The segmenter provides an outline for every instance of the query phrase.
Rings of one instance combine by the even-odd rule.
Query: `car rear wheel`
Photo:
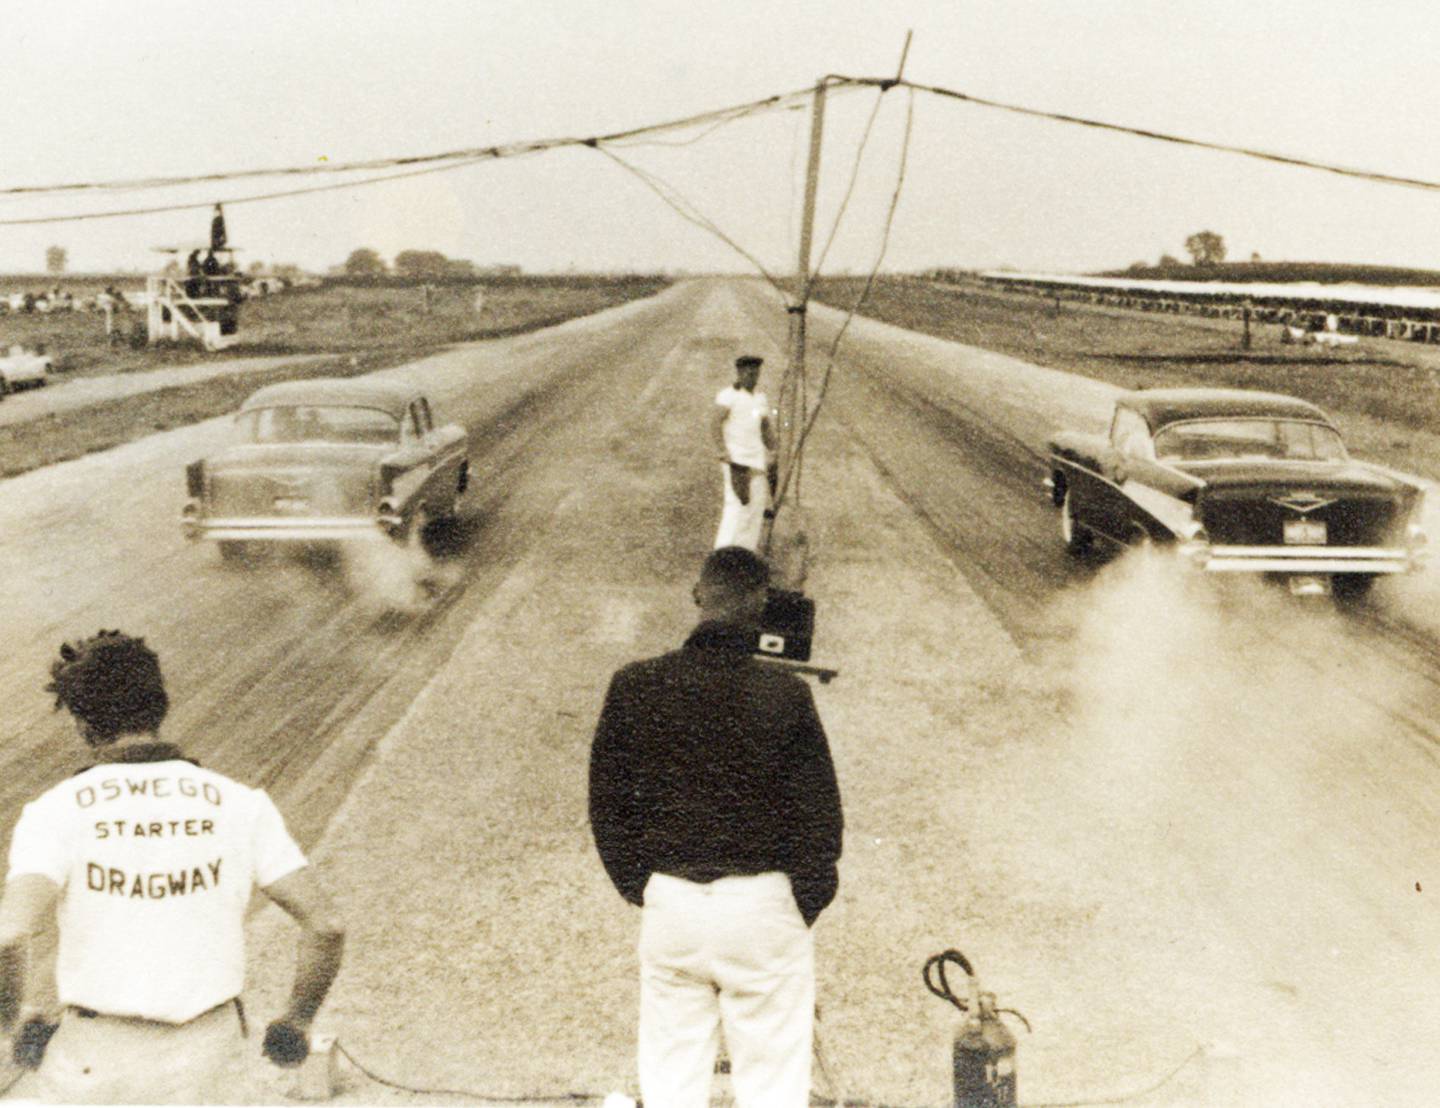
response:
[[[396,535],[396,541],[402,547],[417,548],[423,552],[426,548],[426,535],[432,526],[433,516],[429,509],[423,504],[417,506],[412,512],[406,524]]]
[[[1375,583],[1376,576],[1372,574],[1347,573],[1333,575],[1331,581],[1332,596],[1339,602],[1353,602],[1361,600],[1369,594]]]
[[[1065,543],[1067,554],[1078,557],[1089,551],[1093,543],[1093,535],[1089,530],[1075,520],[1072,508],[1072,492],[1067,487],[1061,505],[1061,536]]]

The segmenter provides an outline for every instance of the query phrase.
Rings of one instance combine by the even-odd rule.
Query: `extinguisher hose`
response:
[[[975,974],[969,960],[959,951],[952,948],[928,958],[923,967],[922,976],[927,989],[934,995],[953,1004],[960,1012],[967,1012],[969,1008],[968,1003],[955,994],[950,987],[946,976],[945,967],[948,962],[958,965],[966,975],[973,978]]]
[[[945,968],[947,963],[958,965],[971,979],[976,976],[970,962],[963,953],[956,949],[952,948],[928,958],[923,967],[922,975],[927,989],[934,995],[952,1004],[961,1012],[969,1012],[969,1003],[954,992],[949,985]],[[1028,1020],[1021,1012],[1011,1008],[996,1009],[997,1014],[1010,1014],[1018,1018],[1028,1032],[1033,1032]]]

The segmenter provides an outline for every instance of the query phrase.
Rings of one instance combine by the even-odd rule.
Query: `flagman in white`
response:
[[[328,897],[267,794],[203,768],[156,736],[169,705],[155,654],[142,641],[116,632],[103,632],[78,644],[63,646],[49,687],[101,761],[50,789],[26,806],[14,830],[0,915],[0,1023],[7,1031],[18,1022],[25,990],[27,943],[54,910],[59,936],[55,973],[61,1015],[57,1030],[40,1015],[23,1021],[18,1040],[39,1064],[38,1094],[48,1101],[72,1103],[212,1103],[240,1096],[236,1064],[247,1030],[239,999],[245,976],[244,917],[253,889],[258,887],[295,918],[304,930],[289,1011],[269,1027],[262,1050],[279,1065],[296,1065],[308,1054],[308,1028],[339,968],[344,936]]]
[[[768,460],[775,443],[768,398],[756,389],[763,359],[753,355],[743,355],[735,360],[735,383],[718,392],[711,430],[722,466],[724,508],[713,547],[740,546],[755,552],[759,547],[766,510],[769,506]]]

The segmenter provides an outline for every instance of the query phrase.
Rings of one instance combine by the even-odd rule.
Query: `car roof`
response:
[[[1198,388],[1168,388],[1132,391],[1125,394],[1116,402],[1140,413],[1152,428],[1158,428],[1174,422],[1191,419],[1224,418],[1288,418],[1318,421],[1329,424],[1330,420],[1320,408],[1306,401],[1281,394],[1253,390]]]
[[[418,390],[404,384],[341,378],[312,378],[267,386],[252,394],[241,407],[242,411],[265,407],[312,406],[352,406],[378,408],[398,418],[402,416],[411,402],[420,395]]]

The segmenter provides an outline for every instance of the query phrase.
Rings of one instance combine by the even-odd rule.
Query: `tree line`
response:
[[[352,252],[343,264],[343,271],[347,276],[364,277],[375,277],[393,274],[402,277],[415,279],[476,277],[485,274],[514,275],[520,273],[519,266],[494,266],[482,271],[473,261],[450,258],[440,252],[427,250],[405,250],[398,253],[390,265],[372,248],[358,248]]]

